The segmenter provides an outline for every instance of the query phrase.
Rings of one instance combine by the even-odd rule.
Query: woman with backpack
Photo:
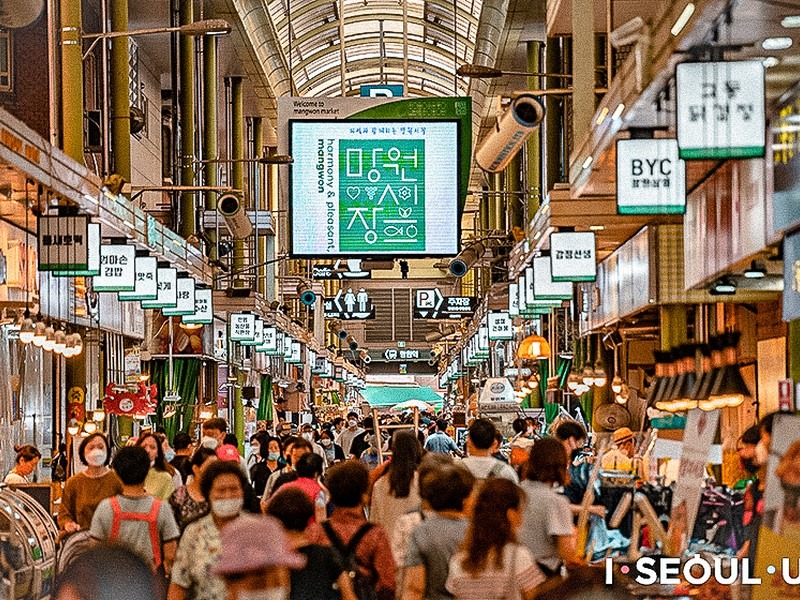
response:
[[[484,481],[480,488],[464,543],[460,551],[451,559],[446,588],[458,600],[534,600],[538,586],[545,581],[545,577],[535,563],[528,549],[517,542],[517,532],[521,524],[525,498],[523,491],[512,481],[501,478],[492,478]]]

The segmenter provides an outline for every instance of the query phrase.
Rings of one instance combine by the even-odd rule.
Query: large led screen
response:
[[[350,256],[419,257],[454,256],[458,251],[459,228],[458,207],[459,179],[459,123],[455,121],[322,121],[297,120],[289,122],[290,152],[294,160],[291,168],[290,199],[292,255],[302,257]]]

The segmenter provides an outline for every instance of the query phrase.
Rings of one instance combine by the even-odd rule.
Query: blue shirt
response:
[[[446,454],[450,452],[458,452],[459,450],[453,439],[443,432],[438,431],[429,436],[425,443],[424,448],[431,452],[443,453]]]

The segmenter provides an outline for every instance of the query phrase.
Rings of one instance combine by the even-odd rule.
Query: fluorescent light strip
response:
[[[612,119],[616,119],[620,118],[625,109],[625,107],[624,103],[620,103],[617,107],[612,115]]]
[[[599,115],[596,120],[596,123],[598,126],[602,124],[605,120],[608,115],[609,111],[608,107],[603,107],[600,114]]]
[[[782,18],[781,25],[785,28],[789,29],[794,28],[800,28],[800,15],[792,15]]]
[[[584,169],[588,169],[591,165],[593,162],[593,157],[591,156],[587,156],[582,165],[583,170]]]
[[[687,3],[671,30],[671,34],[674,36],[678,36],[685,27],[695,11],[695,4],[691,2]]]

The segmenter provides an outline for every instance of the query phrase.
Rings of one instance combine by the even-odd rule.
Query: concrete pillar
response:
[[[528,139],[526,146],[526,178],[527,190],[530,195],[523,199],[527,204],[527,221],[531,220],[538,209],[541,199],[548,190],[542,188],[541,166],[542,162],[542,140],[543,130],[540,126]],[[543,45],[542,41],[528,41],[527,46],[527,68],[529,72],[542,72],[542,55]],[[528,90],[540,89],[540,77],[528,77]]]
[[[561,107],[562,99],[554,96],[545,96],[546,113],[544,125],[541,135],[545,153],[545,175],[542,186],[544,192],[548,191],[553,188],[554,184],[561,181],[561,151],[564,126],[562,122],[563,114]],[[562,69],[563,59],[561,54],[563,38],[548,38],[545,50],[546,73],[560,73]],[[545,87],[559,87],[562,80],[549,78]],[[529,181],[529,188],[533,184]]]
[[[113,171],[120,175],[127,181],[131,182],[130,112],[129,38],[125,36],[111,39],[111,140]],[[111,5],[111,31],[128,31],[128,0],[112,0]]]
[[[80,35],[82,24],[81,0],[60,0],[61,76],[61,146],[65,153],[80,164],[84,164],[84,145],[83,130],[84,114],[82,48]]]
[[[195,80],[194,63],[195,55],[194,48],[195,42],[193,36],[180,34],[179,39],[180,58],[179,65],[180,82],[179,101],[180,123],[180,184],[186,186],[195,185],[195,171],[193,163],[195,151],[194,137],[195,133],[195,107],[194,98]],[[179,234],[186,239],[196,233],[196,214],[194,192],[183,192],[180,196],[180,211]],[[180,0],[180,25],[187,25],[194,22],[193,0]]]
[[[237,190],[244,190],[244,162],[243,164],[245,145],[242,77],[231,77],[231,161],[231,180],[230,185]],[[239,271],[245,267],[245,244],[243,240],[234,240],[233,259],[233,272]],[[244,285],[242,281],[237,275],[234,279],[234,288]],[[249,203],[243,198],[245,207],[249,207]]]
[[[595,111],[595,73],[594,0],[572,0],[572,44],[573,104],[572,110],[573,118],[573,138],[575,147],[581,142],[589,130],[591,119]]]

